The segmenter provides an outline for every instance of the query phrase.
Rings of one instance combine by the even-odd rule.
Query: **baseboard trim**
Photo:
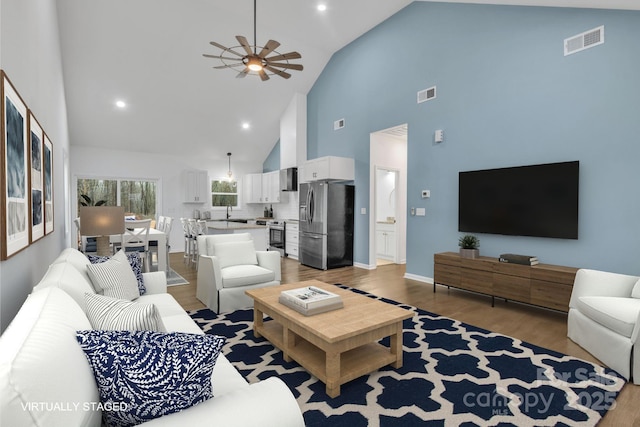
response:
[[[428,284],[432,284],[434,283],[433,278],[424,276],[417,275],[409,273],[405,273],[404,278],[425,283]]]
[[[370,270],[376,269],[376,265],[372,265],[360,263],[354,262],[354,267]]]

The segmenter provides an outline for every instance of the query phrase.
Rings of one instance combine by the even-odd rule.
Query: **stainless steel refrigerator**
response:
[[[348,185],[324,182],[300,183],[299,196],[299,261],[305,265],[324,270],[339,267],[353,265],[354,211],[354,200],[355,190],[353,185]]]

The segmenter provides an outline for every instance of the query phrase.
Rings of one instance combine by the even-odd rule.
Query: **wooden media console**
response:
[[[440,284],[488,295],[492,297],[492,306],[496,297],[534,305],[564,312],[568,312],[570,298],[577,268],[545,264],[531,266],[500,262],[497,258],[486,257],[482,256],[474,259],[460,257],[459,253],[451,252],[434,254],[434,293],[436,289],[436,284]]]

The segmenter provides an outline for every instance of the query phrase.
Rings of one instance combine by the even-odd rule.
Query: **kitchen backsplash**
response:
[[[298,219],[298,201],[299,199],[298,192],[289,192],[288,197],[288,202],[283,203],[265,204],[245,204],[240,208],[235,208],[230,212],[231,218],[258,218],[264,216],[264,210],[265,206],[268,208],[273,207],[274,218],[282,220],[291,219]],[[209,211],[211,219],[226,219],[226,209],[199,209],[200,217],[204,219],[204,213]],[[194,209],[189,209],[185,207],[182,217],[194,218]]]

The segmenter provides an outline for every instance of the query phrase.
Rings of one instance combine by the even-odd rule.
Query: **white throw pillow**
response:
[[[39,283],[34,287],[34,291],[38,291],[50,287],[56,287],[61,289],[71,296],[84,311],[85,307],[84,293],[95,293],[95,289],[87,275],[79,272],[71,263],[62,262],[51,265]]]
[[[26,427],[49,426],[100,426],[101,413],[96,407],[99,400],[98,390],[91,367],[83,351],[77,344],[76,331],[91,328],[90,323],[81,308],[67,293],[55,286],[31,293],[0,339],[0,423],[3,427],[16,426]],[[35,402],[51,402],[61,409],[56,410]],[[80,403],[80,410],[65,410],[61,408],[75,408]],[[82,405],[86,402],[91,408],[83,410]]]
[[[633,287],[631,296],[634,298],[640,298],[640,279],[638,279],[638,280]]]
[[[132,301],[140,296],[137,279],[131,268],[126,255],[121,249],[110,259],[104,263],[92,264],[87,265],[88,272],[93,284],[96,289],[102,289],[102,294],[114,298]]]
[[[239,242],[234,242],[216,243],[214,246],[216,256],[218,257],[221,268],[238,265],[258,265],[255,247],[253,241],[241,241]]]
[[[117,299],[95,294],[85,294],[86,306],[86,314],[93,328],[97,330],[118,330],[137,331],[146,330],[160,332],[167,332],[155,304],[146,304]]]

